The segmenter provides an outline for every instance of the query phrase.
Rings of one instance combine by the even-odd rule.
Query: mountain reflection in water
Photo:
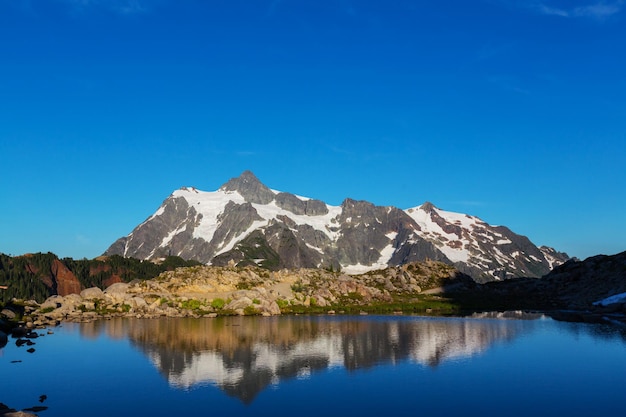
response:
[[[466,358],[480,353],[496,342],[510,340],[530,325],[529,321],[476,319],[472,320],[434,319],[404,317],[400,318],[310,317],[299,316],[272,318],[250,317],[231,317],[208,319],[118,320],[96,322],[81,328],[84,337],[95,336],[103,331],[113,338],[127,338],[146,355],[173,387],[187,389],[208,383],[219,387],[229,395],[239,398],[243,403],[250,403],[256,395],[268,386],[290,378],[306,377],[313,372],[334,367],[343,367],[350,371],[386,364],[410,361],[433,367],[445,361]]]

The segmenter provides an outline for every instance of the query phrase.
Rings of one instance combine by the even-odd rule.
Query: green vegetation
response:
[[[236,284],[236,288],[239,290],[247,290],[252,288],[252,285],[248,282],[244,280],[241,280]]]
[[[211,307],[218,310],[224,309],[223,308],[227,303],[224,299],[220,298],[215,298],[211,303]]]
[[[396,297],[393,301],[387,302],[373,302],[365,305],[358,300],[346,297],[333,305],[324,307],[317,305],[313,298],[309,306],[298,304],[294,305],[284,300],[276,300],[281,310],[281,314],[326,314],[332,311],[342,314],[359,314],[363,313],[374,314],[412,314],[442,316],[447,316],[463,314],[466,311],[460,307],[456,302],[450,299],[432,295],[434,296],[420,296],[420,299],[412,298]]]
[[[51,268],[56,256],[51,253],[44,254],[39,253],[31,255],[19,257],[11,257],[4,254],[0,254],[0,284],[9,287],[5,290],[0,290],[0,302],[6,303],[14,298],[21,299],[33,299],[39,302],[44,300],[56,291],[56,288],[51,288],[46,285],[45,281],[47,277],[51,276]],[[50,279],[48,284],[53,285]]]
[[[361,312],[365,312],[371,314],[390,314],[397,313],[410,314],[431,315],[438,316],[457,315],[463,313],[457,304],[448,299],[442,298],[426,298],[421,300],[405,301],[400,300],[384,303],[379,302],[366,305],[340,305],[334,306],[334,309],[341,310],[347,314],[357,314]]]
[[[259,311],[252,305],[248,305],[250,306],[246,306],[243,311],[245,316],[254,315],[258,315],[259,313]]]
[[[203,307],[205,307],[204,302],[203,304],[200,300],[194,299],[190,299],[188,300],[182,301],[180,305],[182,309],[185,309],[194,311],[199,310]]]
[[[160,264],[149,261],[127,258],[117,255],[90,260],[86,259],[76,260],[69,258],[60,259],[54,254],[49,252],[13,257],[0,253],[0,286],[7,286],[7,290],[0,290],[0,302],[4,303],[14,298],[21,299],[32,299],[39,302],[43,301],[51,295],[57,294],[57,285],[56,278],[57,270],[64,267],[74,274],[82,288],[98,287],[104,289],[115,280],[129,282],[136,279],[141,280],[151,279],[168,270],[172,270],[178,267],[200,265],[197,261],[186,261],[179,257],[169,256]]]

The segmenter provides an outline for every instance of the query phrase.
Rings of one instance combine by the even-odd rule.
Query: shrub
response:
[[[181,304],[181,308],[191,310],[197,310],[201,308],[202,307],[202,303],[198,300],[194,299],[190,299],[190,300],[183,301]]]
[[[226,305],[226,301],[224,299],[220,298],[217,298],[213,300],[212,299],[211,306],[212,307],[216,309],[221,309]]]
[[[248,305],[250,306],[246,306],[243,311],[244,311],[244,315],[256,315],[259,313],[257,309],[252,305]]]

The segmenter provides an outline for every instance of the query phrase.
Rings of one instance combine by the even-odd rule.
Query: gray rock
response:
[[[306,202],[300,199],[292,194],[283,192],[276,195],[275,201],[277,206],[298,215],[304,215],[306,212]]]
[[[134,297],[130,299],[130,304],[132,308],[137,309],[144,309],[148,307],[148,305],[144,298],[138,297]]]
[[[7,308],[0,310],[0,315],[3,316],[8,319],[11,320],[15,319],[17,315],[13,310]]]
[[[253,301],[249,298],[245,296],[244,296],[232,301],[224,307],[225,309],[230,310],[242,310],[251,305],[253,305]]]
[[[82,304],[85,309],[88,310],[95,310],[95,303],[92,301],[84,301]]]
[[[125,293],[127,292],[129,288],[129,284],[127,283],[115,283],[105,289],[103,293],[108,294],[116,294]]]
[[[55,295],[48,298],[40,305],[40,309],[46,309],[51,308],[55,309],[62,306],[63,300],[64,302],[63,297],[56,295]]]
[[[88,300],[97,299],[101,299],[104,297],[104,293],[100,288],[96,287],[91,287],[93,288],[87,288],[80,292],[80,295],[83,299]]]
[[[69,294],[63,297],[63,300],[65,304],[75,304],[79,303],[83,301],[82,297],[78,294],[74,294],[76,293],[72,294]]]
[[[128,292],[130,285],[126,283],[115,283],[110,286],[104,290],[104,298],[108,303],[113,304],[118,304],[125,303],[128,299],[132,297]]]
[[[259,204],[267,204],[274,200],[275,194],[273,191],[259,181],[257,177],[250,171],[245,171],[237,178],[233,178],[223,185],[220,189],[227,191],[236,191],[243,196],[247,202]]]

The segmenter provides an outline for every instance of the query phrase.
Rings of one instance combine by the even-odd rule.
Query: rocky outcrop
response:
[[[290,193],[281,192],[275,195],[275,201],[277,206],[298,215],[320,216],[327,214],[329,210],[325,203],[319,200],[311,199],[303,200]]]
[[[218,315],[264,315],[268,316],[310,308],[346,308],[350,306],[367,306],[378,303],[391,303],[399,297],[403,299],[407,297],[415,303],[424,294],[473,285],[473,281],[450,266],[437,262],[427,262],[406,265],[366,274],[354,276],[314,269],[283,270],[271,272],[258,267],[235,268],[202,266],[178,269],[164,273],[152,280],[113,284],[103,291],[98,288],[84,289],[81,293],[49,297],[32,315],[33,325],[40,326],[65,321],[81,321],[115,317],[214,317]]]
[[[244,171],[239,177],[231,179],[220,188],[226,191],[236,191],[247,201],[251,203],[262,204],[267,204],[273,201],[275,197],[275,193],[270,189],[259,181],[257,177],[250,171]]]
[[[540,310],[548,312],[552,316],[561,320],[593,322],[626,322],[626,251],[612,256],[601,255],[592,257],[582,261],[572,260],[556,268],[550,273],[540,279],[516,279],[499,282],[492,282],[474,287],[455,298],[458,304],[468,309],[478,309],[487,311],[502,310]]]
[[[78,293],[81,291],[81,284],[73,273],[62,263],[57,259],[55,259],[52,265],[51,270],[55,280],[56,284],[56,290],[57,294],[64,296],[69,294]]]
[[[609,256],[605,255],[600,255],[588,258],[582,261],[572,260],[558,266],[541,280],[551,291],[555,293],[562,302],[570,306],[583,307],[588,307],[596,302],[617,294],[626,293],[626,251],[618,254]]]

